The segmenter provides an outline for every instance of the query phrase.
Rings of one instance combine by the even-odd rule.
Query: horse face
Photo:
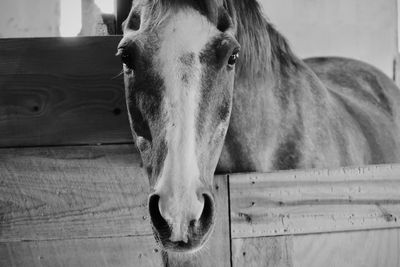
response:
[[[212,190],[214,172],[218,162],[228,125],[231,112],[235,62],[238,56],[239,46],[232,33],[220,30],[204,16],[194,9],[186,8],[175,9],[169,13],[155,15],[150,7],[133,7],[125,27],[124,36],[119,46],[119,53],[123,62],[126,96],[132,132],[150,181],[151,191],[149,199],[149,211],[155,236],[163,249],[181,252],[189,252],[200,249],[213,229],[215,207]]]

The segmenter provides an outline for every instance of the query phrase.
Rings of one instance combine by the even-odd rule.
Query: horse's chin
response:
[[[170,241],[169,239],[160,237],[159,233],[153,231],[156,240],[161,250],[167,253],[172,253],[175,255],[180,255],[195,254],[201,251],[209,239],[213,231],[213,227],[211,227],[207,233],[200,238],[192,238],[194,237],[189,238],[187,242],[180,241],[176,242]]]

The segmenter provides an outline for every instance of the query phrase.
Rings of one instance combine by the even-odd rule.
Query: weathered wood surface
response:
[[[122,77],[113,78],[120,73],[122,68],[119,60],[115,55],[117,45],[121,37],[117,36],[103,37],[55,38],[0,39],[0,147],[86,144],[131,142],[131,138],[125,105]]]
[[[232,238],[239,238],[328,232],[388,228],[400,228],[400,165],[383,165],[354,168],[345,168],[334,170],[323,170],[293,171],[265,174],[256,174],[230,175],[230,183]]]
[[[141,235],[152,235],[147,216],[148,212],[146,208],[148,193],[147,179],[138,164],[139,159],[132,146],[126,145],[118,146],[68,147],[16,149],[0,149],[0,242],[31,240],[44,240],[78,238]]]
[[[232,239],[232,266],[265,267],[319,267],[323,266],[336,267],[378,267],[400,267],[400,229],[387,229],[383,230],[371,230],[348,232],[325,233],[304,235],[286,236],[279,236],[252,238]]]
[[[104,238],[84,239],[62,240],[41,241],[0,243],[0,267],[7,267],[68,267],[72,266],[81,267],[125,267],[129,266],[142,267],[158,267],[162,266],[160,252],[156,245],[152,236],[136,236],[134,237]]]
[[[293,261],[292,257],[293,253],[293,238],[290,236],[279,236],[277,237],[245,238],[232,240],[232,266],[237,267],[245,266],[248,267],[293,267]],[[327,265],[321,265],[322,267]]]
[[[400,267],[400,229],[386,229],[382,230],[372,230],[349,232],[330,233],[314,235],[302,235],[293,237],[293,255],[292,253],[293,266],[298,267],[318,267],[322,266],[337,267]]]
[[[138,250],[130,253],[140,256],[144,266],[149,262],[159,262],[151,252],[155,243],[150,226],[147,209],[148,181],[139,165],[139,157],[132,145],[109,145],[103,146],[53,147],[0,149],[0,255],[7,255],[0,264],[13,260],[17,262],[14,266],[22,266],[31,259],[39,266],[114,266],[108,263],[118,256],[119,240],[128,247],[121,251],[121,266],[130,266],[125,263],[134,256],[129,254],[129,249]],[[187,259],[169,254],[169,260],[177,266],[205,266],[228,266],[230,261],[229,217],[228,200],[228,181],[226,176],[218,176],[216,180],[217,223],[210,241],[204,249]],[[33,257],[41,253],[45,254],[42,259],[49,258],[48,265]],[[71,262],[79,265],[69,264],[68,257],[75,257]],[[106,257],[97,265],[100,260],[95,257]],[[77,256],[80,249],[84,254]],[[143,248],[138,248],[143,241]],[[154,240],[152,246],[149,240]],[[20,257],[22,262],[18,263]]]

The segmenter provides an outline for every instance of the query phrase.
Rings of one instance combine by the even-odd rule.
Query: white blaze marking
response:
[[[174,226],[171,241],[187,241],[187,227],[188,219],[198,219],[203,209],[203,203],[199,202],[196,195],[196,189],[201,186],[199,178],[200,173],[196,155],[196,120],[200,95],[201,75],[202,70],[199,60],[199,54],[206,45],[218,32],[215,26],[210,23],[205,17],[194,11],[184,10],[172,17],[161,34],[161,41],[160,50],[155,63],[158,67],[165,84],[166,90],[163,105],[168,117],[166,139],[168,150],[161,176],[155,188],[165,198],[160,204],[161,211],[166,220]],[[181,56],[193,54],[192,63],[189,67],[180,61]],[[186,82],[181,81],[184,72],[186,76]]]

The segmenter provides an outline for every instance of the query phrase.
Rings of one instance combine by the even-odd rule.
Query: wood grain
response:
[[[232,239],[232,258],[233,266],[276,267],[319,267],[323,266],[334,267],[355,267],[353,266],[374,267],[378,266],[385,267],[400,267],[400,229],[386,229],[382,230],[372,230],[301,235],[289,236],[278,236],[251,238]]]
[[[152,235],[147,214],[147,208],[148,188],[147,179],[139,166],[139,158],[131,145],[121,145],[117,146],[67,147],[15,149],[0,149],[0,242],[35,240],[53,240],[77,238],[146,235]]]
[[[232,267],[239,267],[243,266],[250,267],[290,267],[294,266],[292,261],[293,249],[293,241],[291,236],[283,236],[279,237],[266,237],[254,238],[232,239]]]
[[[101,37],[57,38],[0,39],[0,147],[36,146],[53,145],[112,143],[122,143],[131,142],[131,138],[125,104],[122,77],[114,78],[121,70],[121,65],[119,60],[115,55],[117,45],[121,37],[117,36]]]
[[[335,267],[352,267],[356,266],[371,267],[400,267],[400,229],[386,229],[384,230],[374,230],[350,232],[331,233],[314,235],[302,235],[293,237],[293,266],[298,267],[318,267],[322,266]]]
[[[12,266],[21,266],[42,253],[44,258],[36,259],[34,266],[72,266],[113,266],[113,264],[104,265],[103,258],[111,257],[110,262],[116,257],[113,251],[118,250],[120,239],[123,245],[128,241],[127,248],[121,251],[121,266],[130,266],[124,263],[133,256],[128,255],[128,248],[135,250],[133,255],[143,255],[143,267],[147,261],[160,263],[159,252],[155,260],[149,245],[153,240],[152,246],[156,245],[150,227],[147,208],[148,182],[139,164],[140,160],[132,145],[104,145],[96,146],[25,148],[0,149],[0,255],[9,255],[0,261],[0,266],[8,266],[4,262],[13,260]],[[169,255],[170,266],[205,266],[229,266],[230,254],[228,192],[228,180],[226,176],[216,176],[215,181],[215,197],[217,208],[216,226],[210,240],[201,251],[188,257],[180,255]],[[72,265],[66,260],[72,256],[76,258]],[[73,253],[78,254],[82,248],[84,254],[75,257]],[[47,256],[48,262],[42,262]],[[142,241],[143,247],[139,248]]]
[[[155,245],[153,236],[145,236],[139,237],[104,238],[63,240],[23,242],[0,243],[0,266],[5,267],[24,267],[28,266],[35,267],[67,267],[71,266],[98,267],[123,267],[127,266],[144,267],[158,267],[162,266],[159,249]]]
[[[254,174],[230,175],[232,238],[238,238],[314,233],[387,228],[400,228],[400,165],[383,165],[381,166],[370,166],[359,168],[345,168],[334,170],[324,170],[294,171],[265,174]]]

